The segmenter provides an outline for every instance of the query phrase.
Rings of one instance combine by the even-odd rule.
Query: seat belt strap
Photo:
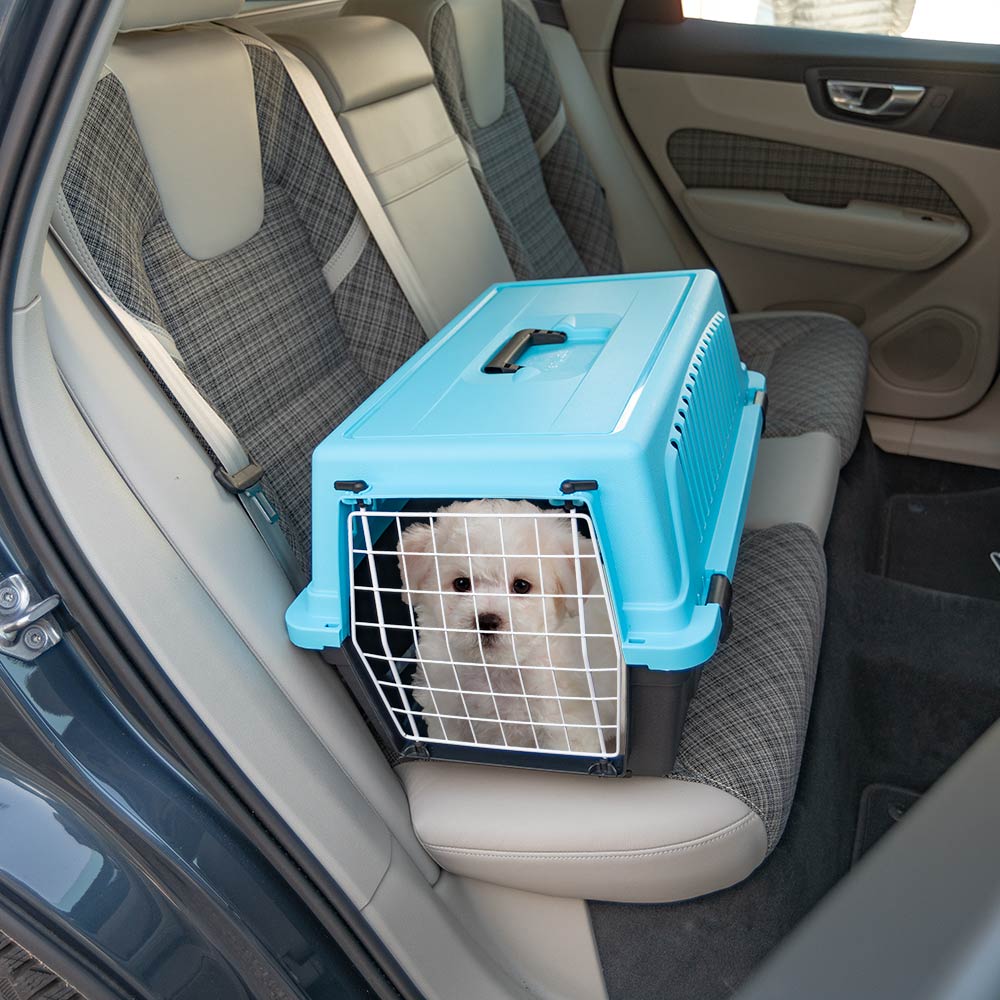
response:
[[[306,584],[280,525],[279,514],[264,493],[261,481],[265,471],[250,458],[234,431],[194,385],[154,333],[95,282],[53,226],[50,233],[80,276],[100,300],[119,328],[156,376],[177,408],[198,435],[216,466],[215,477],[225,490],[237,497],[272,555],[297,592]]]
[[[428,338],[434,335],[443,324],[430,302],[410,256],[380,201],[341,126],[321,86],[309,68],[292,52],[255,28],[240,21],[225,21],[226,26],[259,42],[273,52],[282,63],[296,91],[365,222],[410,306]]]

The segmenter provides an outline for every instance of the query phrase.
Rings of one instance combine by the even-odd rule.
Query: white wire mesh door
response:
[[[592,540],[595,536],[590,516],[577,510],[544,510],[526,502],[473,501],[438,510],[394,512],[359,509],[348,518],[351,559],[351,630],[364,664],[397,731],[409,741],[609,758],[621,754],[625,685],[620,645],[603,566]]]

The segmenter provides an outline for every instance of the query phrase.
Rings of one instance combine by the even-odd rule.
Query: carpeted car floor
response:
[[[710,1000],[731,995],[760,961],[850,868],[858,829],[858,815],[864,789],[875,784],[922,794],[1000,714],[1000,588],[991,600],[993,578],[978,565],[1000,546],[1000,472],[885,455],[866,436],[844,471],[827,539],[829,583],[826,622],[811,719],[795,801],[784,837],[767,861],[743,884],[702,899],[667,905],[589,904],[611,1000]],[[864,822],[886,830],[904,811],[895,799],[868,793]],[[884,824],[870,814],[880,800],[894,813]],[[870,846],[872,834],[862,829],[861,846]],[[930,515],[903,508],[920,503]],[[975,527],[965,525],[974,510]]]

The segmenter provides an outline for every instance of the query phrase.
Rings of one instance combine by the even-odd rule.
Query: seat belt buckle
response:
[[[263,490],[262,485],[258,482],[243,492],[242,496],[246,498],[254,505],[268,524],[273,525],[279,522],[280,517],[276,508],[271,504]]]

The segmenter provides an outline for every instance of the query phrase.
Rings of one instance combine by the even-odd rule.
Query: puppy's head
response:
[[[556,633],[568,618],[576,616],[580,604],[575,595],[591,593],[596,587],[598,574],[592,541],[579,535],[568,518],[556,517],[524,501],[487,500],[456,503],[441,509],[432,524],[414,523],[401,536],[398,551],[405,601],[413,606],[424,640],[430,631],[442,634],[453,661],[517,665],[538,662],[546,633]]]

